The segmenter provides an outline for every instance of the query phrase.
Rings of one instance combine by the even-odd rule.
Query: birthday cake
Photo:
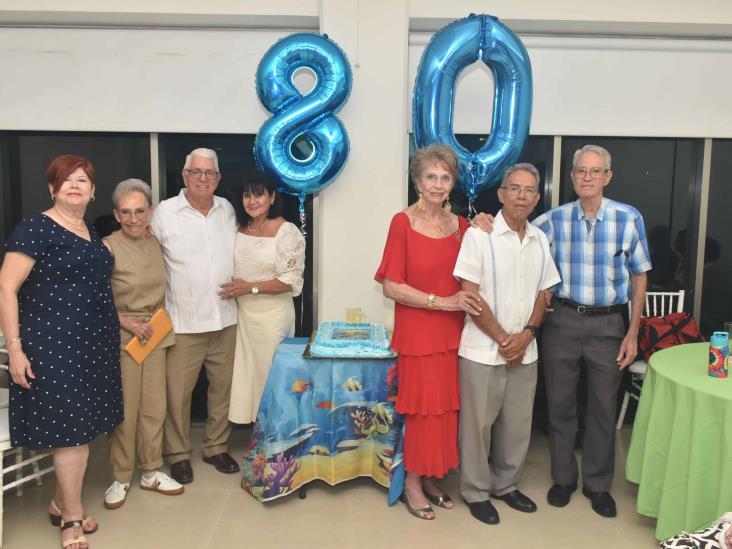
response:
[[[320,324],[316,334],[310,346],[310,354],[315,357],[368,358],[384,358],[393,356],[393,352],[390,348],[388,336],[384,324],[333,322],[325,322]]]

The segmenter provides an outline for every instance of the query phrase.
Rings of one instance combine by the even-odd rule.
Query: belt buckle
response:
[[[587,311],[587,307],[583,305],[579,305],[576,309],[578,313],[579,314],[584,316],[585,315]]]

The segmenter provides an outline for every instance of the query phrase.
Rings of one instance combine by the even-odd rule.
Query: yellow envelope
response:
[[[154,335],[143,344],[136,335],[132,338],[124,348],[137,364],[140,366],[149,355],[156,347],[173,329],[172,322],[164,309],[160,307],[152,316],[149,322],[152,326]]]

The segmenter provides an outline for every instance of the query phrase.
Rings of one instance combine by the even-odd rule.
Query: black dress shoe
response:
[[[577,489],[577,484],[576,481],[568,485],[554,484],[547,493],[547,500],[550,505],[557,507],[564,507],[569,503],[571,494]]]
[[[190,484],[193,480],[193,473],[190,462],[189,460],[182,460],[171,465],[170,470],[172,478],[181,484]]]
[[[537,510],[536,504],[529,498],[517,489],[502,495],[493,495],[492,497],[503,501],[512,508],[520,512],[531,513]]]
[[[592,509],[601,516],[611,518],[617,516],[616,504],[609,492],[605,491],[597,492],[591,491],[583,487],[583,494],[591,501]]]
[[[494,525],[499,523],[499,516],[497,511],[488,499],[484,501],[476,502],[466,502],[473,517],[482,522],[487,524]]]
[[[222,452],[213,456],[203,458],[204,462],[212,465],[220,472],[230,474],[239,472],[239,467],[235,460],[226,452]]]

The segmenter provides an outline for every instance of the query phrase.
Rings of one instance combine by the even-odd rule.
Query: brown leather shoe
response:
[[[203,461],[208,464],[212,465],[220,472],[228,474],[231,474],[239,472],[239,467],[235,460],[226,452],[222,452],[213,456],[203,458]]]
[[[175,480],[181,484],[190,484],[193,480],[193,473],[190,462],[189,460],[182,460],[171,465],[170,470],[170,476]]]

